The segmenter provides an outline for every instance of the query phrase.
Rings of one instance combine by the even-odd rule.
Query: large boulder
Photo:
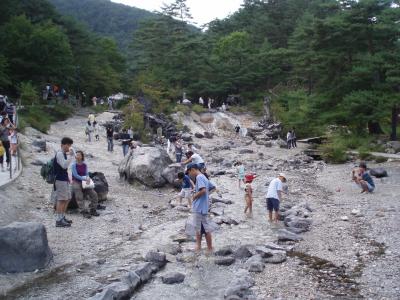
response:
[[[167,182],[175,187],[179,188],[182,185],[176,181],[177,177],[177,174],[180,172],[184,172],[184,168],[181,163],[175,163],[168,166],[163,170],[162,175],[163,178],[166,179]]]
[[[37,147],[40,152],[45,152],[47,147],[46,146],[46,140],[41,139],[37,139],[32,142],[32,146]]]
[[[163,175],[164,171],[172,162],[166,151],[162,149],[154,147],[142,147],[128,154],[121,162],[118,170],[121,177],[125,177],[129,181],[137,181],[147,186],[155,188],[164,186],[168,183],[167,179]]]
[[[382,168],[375,168],[370,170],[370,175],[375,177],[378,178],[388,177],[388,174],[386,170]]]
[[[0,273],[13,272],[28,272],[44,268],[48,265],[52,258],[52,253],[49,247],[48,243],[46,230],[43,224],[30,222],[25,223],[21,222],[14,222],[4,227],[0,228]]]
[[[393,149],[395,153],[400,152],[400,141],[391,141],[386,144]]]

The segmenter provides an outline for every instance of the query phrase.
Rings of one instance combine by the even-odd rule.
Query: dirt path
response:
[[[230,163],[238,159],[245,161],[247,170],[256,171],[259,177],[254,183],[255,192],[254,215],[250,220],[243,215],[243,191],[239,190],[235,177],[232,173],[211,178],[221,191],[223,198],[235,202],[225,208],[225,214],[240,222],[237,226],[224,225],[214,236],[215,247],[262,244],[276,239],[276,232],[281,226],[272,226],[266,222],[264,203],[265,182],[279,171],[288,173],[290,193],[286,201],[296,203],[307,201],[314,210],[312,214],[313,224],[310,232],[304,235],[305,240],[295,245],[296,254],[281,265],[268,265],[262,273],[255,275],[256,285],[253,289],[259,299],[294,298],[304,299],[331,298],[341,296],[350,299],[363,296],[378,299],[396,299],[398,295],[395,284],[399,280],[398,267],[398,218],[399,206],[394,197],[400,194],[398,186],[400,174],[396,170],[396,164],[382,164],[393,170],[390,178],[382,183],[373,195],[359,196],[348,180],[349,165],[323,168],[323,164],[315,163],[306,168],[297,166],[291,162],[300,151],[266,147],[253,144],[246,146],[247,140],[229,139],[224,132],[224,138],[215,137],[211,140],[196,140],[202,147],[201,151],[212,170],[228,170]],[[110,186],[109,199],[106,203],[107,209],[99,217],[88,220],[77,214],[68,216],[74,221],[72,228],[56,228],[51,206],[48,202],[50,188],[39,176],[39,167],[29,164],[34,158],[49,159],[53,154],[42,155],[35,153],[28,155],[24,173],[17,182],[2,193],[0,215],[0,226],[15,220],[28,221],[32,220],[44,223],[47,229],[50,246],[54,254],[54,260],[47,270],[35,273],[0,275],[0,299],[84,299],[95,293],[99,288],[121,277],[132,264],[142,260],[146,251],[173,245],[171,236],[183,228],[187,214],[170,208],[168,201],[177,193],[171,188],[151,190],[139,185],[132,186],[120,181],[116,168],[122,158],[122,148],[116,144],[113,155],[108,154],[104,132],[99,142],[86,143],[83,127],[87,117],[82,115],[54,124],[46,138],[50,144],[57,148],[61,136],[68,135],[73,139],[75,148],[85,150],[90,171],[104,171]],[[135,294],[134,299],[221,299],[224,288],[241,265],[237,264],[230,268],[216,266],[210,258],[192,256],[193,243],[183,243],[181,258],[190,264],[172,263],[167,265],[165,272],[178,270],[186,273],[187,280],[178,289],[160,283],[159,277],[152,281]],[[349,273],[345,276],[333,276],[325,269],[310,261],[315,258],[328,261]],[[113,115],[106,113],[98,117],[99,122],[108,121]],[[356,217],[350,214],[353,208],[359,209],[364,217]],[[228,142],[231,149],[214,151],[215,147],[225,146]],[[253,153],[239,154],[240,149],[252,149]],[[349,221],[341,221],[341,215],[349,216]],[[243,122],[249,122],[246,115]]]

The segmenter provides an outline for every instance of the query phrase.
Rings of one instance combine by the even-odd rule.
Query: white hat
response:
[[[279,172],[278,177],[282,177],[286,179],[286,175],[284,173],[280,173]]]

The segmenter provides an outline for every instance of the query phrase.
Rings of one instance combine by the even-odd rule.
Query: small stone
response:
[[[263,262],[262,257],[259,255],[255,255],[251,257],[245,262],[245,266],[248,271],[253,272],[261,272],[264,270],[265,266]]]
[[[98,261],[97,259],[97,264],[101,265],[105,263],[106,263],[106,259],[99,259]]]
[[[163,283],[166,284],[176,284],[181,283],[184,281],[185,277],[185,275],[181,273],[177,272],[172,272],[174,273],[169,273],[162,276],[161,277]]]
[[[242,245],[244,246],[241,246],[236,250],[234,254],[236,258],[242,259],[245,258],[251,257],[253,255],[247,247],[247,246]]]
[[[147,204],[143,204],[142,206],[145,210],[146,209],[149,207]]]
[[[230,256],[226,256],[224,257],[219,257],[214,260],[214,262],[215,264],[220,265],[228,266],[234,263],[235,262],[235,258]]]
[[[156,264],[160,268],[164,266],[167,262],[165,253],[162,252],[150,251],[146,254],[145,259],[148,263],[149,262]]]
[[[360,210],[358,209],[353,209],[351,212],[352,215],[359,215],[360,214]]]
[[[343,221],[348,221],[349,220],[348,216],[341,216],[340,220],[341,219]]]
[[[227,256],[232,254],[233,252],[230,246],[226,246],[216,251],[215,252],[214,254],[217,256]]]

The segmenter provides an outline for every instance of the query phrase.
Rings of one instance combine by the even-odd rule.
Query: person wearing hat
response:
[[[355,170],[352,171],[352,178],[358,186],[362,189],[361,193],[371,193],[375,190],[375,185],[373,180],[369,173],[367,171],[367,166],[365,162],[361,162],[359,165],[359,170],[357,175]]]
[[[269,215],[269,220],[270,222],[275,221],[273,222],[278,222],[279,218],[279,209],[280,201],[282,200],[283,186],[283,182],[286,182],[286,175],[282,173],[280,173],[277,178],[273,179],[270,183],[268,187],[268,191],[266,196],[267,208]],[[274,218],[273,215],[273,211],[275,211]]]
[[[245,177],[245,202],[246,204],[244,212],[246,214],[248,209],[249,213],[249,215],[252,216],[252,210],[253,196],[253,192],[251,184],[254,179],[255,177],[256,179],[256,175],[252,174],[247,174]]]
[[[193,163],[189,163],[187,166],[187,170],[188,174],[192,179],[195,183],[195,192],[192,198],[192,213],[195,230],[196,244],[195,251],[200,251],[201,245],[202,236],[204,233],[207,245],[208,252],[212,253],[212,237],[211,235],[212,227],[208,219],[209,203],[209,182],[205,175],[201,173],[197,164]]]

